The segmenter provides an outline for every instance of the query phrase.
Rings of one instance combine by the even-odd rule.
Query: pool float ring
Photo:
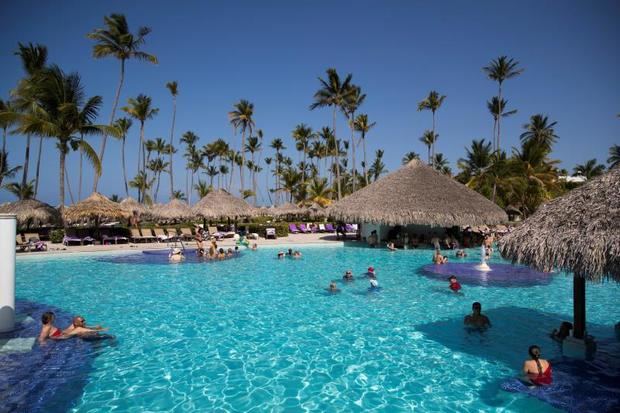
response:
[[[237,246],[243,246],[247,247],[251,244],[250,243],[247,239],[243,238],[240,238],[236,243]]]

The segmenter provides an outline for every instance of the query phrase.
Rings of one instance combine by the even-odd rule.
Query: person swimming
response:
[[[369,266],[367,270],[367,276],[370,278],[376,278],[376,275],[375,270],[373,266]]]
[[[458,258],[463,258],[467,256],[466,252],[464,250],[460,249],[456,252],[455,256]]]
[[[176,247],[172,249],[171,250],[169,254],[169,261],[172,263],[177,263],[183,261],[185,258],[181,249]]]
[[[447,257],[442,256],[439,249],[436,249],[434,254],[433,257],[433,263],[436,264],[443,264],[447,263],[448,259]]]
[[[347,270],[343,276],[343,280],[348,282],[349,281],[353,281],[354,279],[353,275],[351,270]]]
[[[454,275],[449,277],[449,283],[450,281],[449,288],[455,293],[460,291],[461,290],[461,286],[456,277]]]
[[[387,249],[393,252],[397,250],[393,242],[389,242],[387,245]]]
[[[81,316],[77,315],[78,316],[73,317],[72,324],[62,331],[63,334],[68,337],[75,336],[80,336],[92,335],[96,334],[101,331],[105,331],[108,329],[98,325],[93,327],[89,327],[85,325],[86,320]]]
[[[559,329],[554,329],[551,334],[551,338],[555,339],[554,340],[562,342],[566,337],[570,336],[570,333],[573,328],[573,324],[569,322],[565,321],[563,322],[562,322]]]
[[[292,258],[296,259],[301,258],[302,255],[300,251],[296,250],[295,250],[292,255]]]
[[[489,318],[481,313],[481,304],[478,302],[474,302],[472,305],[472,314],[465,316],[464,321],[465,325],[478,328],[482,328],[491,327],[491,324]]]
[[[256,251],[258,248],[258,244],[256,243],[254,243],[252,244],[250,249],[253,251]]]
[[[332,281],[327,289],[328,292],[333,293],[337,293],[341,292],[341,290],[337,288],[337,287],[336,283]]]
[[[285,254],[284,251],[279,251],[277,255],[278,260],[279,259],[281,259],[285,258]]]
[[[43,344],[48,339],[59,340],[69,338],[64,336],[62,331],[53,324],[55,320],[55,313],[47,311],[43,313],[41,319],[42,323],[42,327],[38,339],[39,343]]]
[[[524,362],[523,371],[525,377],[529,383],[538,386],[544,386],[552,384],[553,381],[552,376],[552,369],[551,365],[547,360],[540,358],[541,352],[540,347],[536,345],[531,345],[528,350],[531,359]]]

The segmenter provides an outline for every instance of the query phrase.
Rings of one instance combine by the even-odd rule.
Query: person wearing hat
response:
[[[375,270],[373,266],[369,266],[367,270],[367,276],[370,278],[376,278],[376,275]]]
[[[169,256],[169,261],[173,263],[175,263],[182,262],[185,258],[181,249],[176,247],[170,251]]]

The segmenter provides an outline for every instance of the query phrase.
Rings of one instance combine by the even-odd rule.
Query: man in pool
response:
[[[340,291],[340,289],[338,289],[336,284],[335,282],[331,282],[329,285],[329,286],[327,289],[328,292],[333,293],[339,293]]]
[[[75,336],[79,336],[92,335],[97,333],[100,331],[104,331],[108,330],[99,325],[93,327],[89,327],[85,325],[85,320],[82,316],[76,315],[78,316],[73,317],[72,324],[62,331],[63,335],[68,337]]]
[[[367,276],[370,278],[376,278],[376,275],[375,270],[373,266],[369,266],[367,270]]]
[[[492,327],[489,318],[481,313],[481,304],[478,302],[474,302],[472,305],[472,315],[467,315],[464,319],[464,325],[480,328]]]
[[[347,270],[343,276],[343,280],[348,282],[349,281],[353,281],[353,275],[351,270]]]
[[[185,258],[181,249],[179,248],[174,248],[170,251],[169,256],[169,261],[172,263],[177,263],[183,261]]]
[[[460,291],[461,290],[461,286],[457,279],[454,275],[453,275],[449,277],[449,283],[450,281],[449,287],[452,291],[456,293]]]

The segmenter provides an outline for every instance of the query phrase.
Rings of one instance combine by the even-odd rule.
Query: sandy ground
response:
[[[34,256],[38,256],[50,254],[58,254],[92,252],[138,251],[150,249],[166,249],[174,245],[165,242],[157,243],[136,243],[104,245],[65,246],[61,244],[54,244],[47,242],[48,247],[48,251],[44,252],[18,252],[17,257]],[[301,246],[324,245],[343,246],[342,241],[337,240],[335,235],[318,233],[316,234],[290,234],[286,237],[282,237],[275,239],[268,239],[260,238],[256,241],[250,239],[250,242],[256,242],[259,248],[264,247],[277,248],[277,246],[288,246],[297,245]],[[218,241],[218,246],[225,247],[231,247],[235,245],[234,238],[228,238]],[[195,247],[195,243],[193,242],[185,242],[185,246]]]

